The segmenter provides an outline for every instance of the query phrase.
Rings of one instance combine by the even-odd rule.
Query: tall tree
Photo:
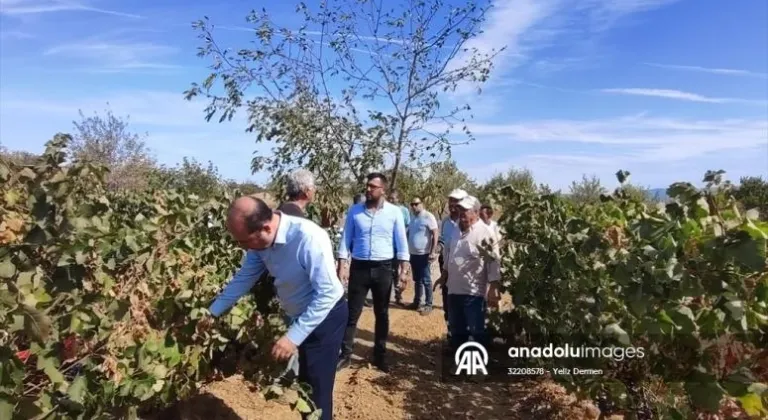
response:
[[[71,146],[72,154],[75,159],[89,160],[109,167],[110,173],[107,178],[107,186],[111,189],[140,189],[146,187],[148,176],[154,167],[155,163],[144,141],[146,135],[142,136],[130,130],[128,120],[116,116],[108,109],[104,117],[97,114],[87,117],[80,111],[80,121],[73,121],[75,131]]]
[[[572,181],[570,188],[570,193],[569,195],[570,199],[579,204],[590,204],[599,202],[601,194],[606,194],[608,191],[601,183],[599,178],[594,175],[587,177],[587,175],[583,175],[580,182]]]
[[[253,170],[294,165],[297,160],[330,166],[330,171],[361,178],[355,171],[381,165],[384,160],[393,166],[391,187],[397,187],[399,169],[408,162],[450,153],[451,135],[455,124],[463,122],[469,106],[459,104],[445,110],[443,93],[454,91],[461,82],[484,82],[489,76],[493,58],[500,51],[482,52],[470,45],[484,19],[487,8],[470,1],[459,6],[443,0],[404,0],[397,3],[368,0],[323,0],[312,8],[301,2],[296,9],[304,24],[292,29],[276,25],[265,11],[251,13],[247,19],[254,29],[254,46],[235,52],[221,48],[214,39],[213,28],[207,18],[194,24],[204,44],[198,55],[213,59],[212,72],[201,84],[194,83],[186,93],[188,98],[204,94],[209,100],[207,119],[221,113],[219,121],[231,119],[237,109],[247,105],[251,129],[259,133],[257,141],[271,140],[277,145],[274,157],[256,156]],[[223,83],[223,93],[213,92],[216,79]],[[464,125],[467,139],[472,137]],[[246,100],[252,88],[253,96]]]
[[[735,195],[745,210],[757,209],[759,213],[759,217],[763,220],[768,220],[768,182],[761,177],[742,177],[738,187],[736,188]]]

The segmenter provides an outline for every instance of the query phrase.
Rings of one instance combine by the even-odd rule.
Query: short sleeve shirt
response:
[[[423,209],[419,214],[414,214],[408,228],[408,244],[411,255],[425,255],[430,253],[433,239],[433,229],[437,229],[438,225],[436,219],[433,214]]]
[[[448,274],[447,286],[448,294],[457,295],[485,296],[490,283],[501,279],[499,256],[499,250],[495,235],[483,221],[478,220],[466,232],[462,232],[458,229],[454,230],[446,244],[446,256],[445,267]],[[493,244],[490,256],[481,250],[484,241]]]

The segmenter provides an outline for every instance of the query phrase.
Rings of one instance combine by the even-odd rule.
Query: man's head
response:
[[[385,196],[386,192],[387,183],[387,179],[385,175],[380,173],[372,173],[367,176],[366,191],[366,199],[367,203],[371,204],[378,203]]]
[[[478,220],[480,205],[478,200],[475,197],[467,196],[456,205],[459,210],[459,226],[462,231],[466,231]]]
[[[494,212],[493,208],[489,205],[485,204],[481,206],[480,215],[480,217],[486,224],[490,222],[492,219]]]
[[[360,194],[356,194],[354,198],[354,204],[358,204],[362,203],[366,201],[366,194],[362,193],[358,193]]]
[[[415,197],[411,200],[410,205],[411,209],[413,213],[418,215],[424,208],[423,203],[419,197]]]
[[[388,199],[388,201],[393,204],[398,204],[400,203],[398,190],[394,189],[389,192]]]
[[[273,242],[277,231],[278,221],[273,212],[264,201],[258,198],[250,196],[244,196],[236,199],[229,207],[227,221],[227,229],[233,237],[243,248],[260,250],[268,248]]]
[[[286,181],[286,192],[289,200],[294,201],[301,201],[312,202],[316,193],[315,178],[312,172],[304,169],[300,169],[288,174]]]
[[[455,219],[459,216],[459,212],[458,203],[463,199],[469,195],[462,189],[455,189],[450,193],[448,197],[449,213],[451,218]]]

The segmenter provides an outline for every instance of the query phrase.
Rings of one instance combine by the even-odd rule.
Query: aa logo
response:
[[[476,375],[480,371],[484,375],[488,375],[486,367],[488,363],[488,354],[484,346],[476,342],[466,342],[459,347],[455,354],[455,362],[457,366],[456,375],[460,374],[462,372],[471,375]]]

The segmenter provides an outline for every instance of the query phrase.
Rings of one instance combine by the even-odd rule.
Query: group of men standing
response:
[[[332,419],[332,397],[336,372],[350,365],[357,324],[369,291],[372,297],[375,320],[373,364],[382,371],[389,372],[386,348],[389,331],[389,301],[394,288],[396,303],[401,305],[409,271],[413,274],[415,289],[413,302],[409,307],[427,315],[432,311],[432,291],[441,286],[451,346],[456,348],[471,337],[477,341],[485,343],[485,314],[487,305],[496,305],[499,298],[499,231],[486,220],[490,206],[482,207],[478,200],[462,190],[455,190],[448,198],[449,214],[440,225],[418,197],[411,199],[409,210],[400,205],[395,193],[387,196],[388,182],[386,175],[375,173],[367,175],[364,198],[359,196],[347,212],[341,239],[336,256],[329,236],[323,229],[305,217],[306,205],[313,201],[316,190],[311,172],[299,169],[288,177],[287,200],[274,211],[261,199],[250,196],[240,197],[230,206],[226,225],[230,233],[246,251],[242,266],[210,306],[210,314],[217,317],[230,308],[268,272],[275,278],[274,285],[288,320],[289,330],[273,347],[272,354],[277,360],[299,359],[291,368],[298,371],[299,380],[310,384],[313,402],[323,411],[322,419]],[[430,265],[436,260],[440,262],[441,275],[432,288]],[[200,325],[210,324],[210,317],[200,321]]]

